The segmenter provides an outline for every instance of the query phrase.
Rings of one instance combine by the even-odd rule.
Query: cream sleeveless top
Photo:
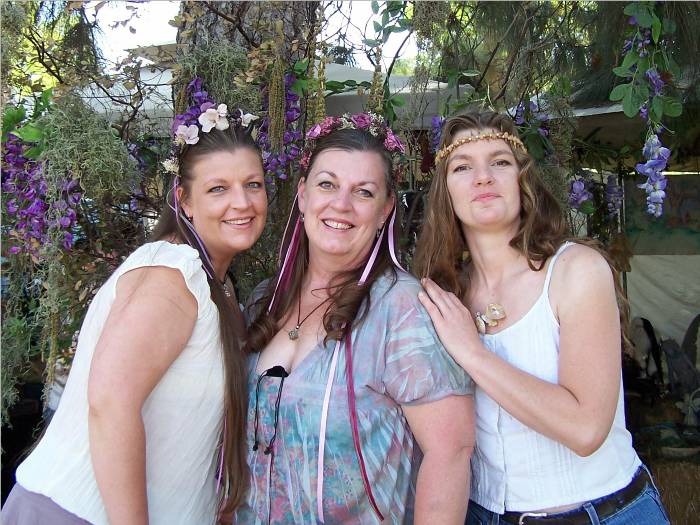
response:
[[[222,423],[224,379],[218,311],[210,296],[210,290],[197,251],[189,246],[159,241],[143,245],[131,254],[100,289],[90,305],[81,329],[76,353],[65,389],[56,412],[40,442],[17,470],[16,480],[26,489],[46,496],[68,511],[96,525],[108,525],[108,519],[94,476],[89,447],[87,385],[92,356],[114,299],[117,280],[126,272],[144,266],[161,266],[179,269],[198,304],[198,317],[192,334],[187,344],[145,401],[142,410],[146,439],[146,467],[149,520],[150,525],[205,525],[215,523],[217,501],[215,489],[218,447]]]
[[[621,383],[614,420],[608,436],[600,448],[589,457],[581,457],[565,446],[525,426],[503,409],[477,385],[475,396],[476,410],[476,447],[472,459],[472,482],[471,499],[493,512],[500,513],[507,511],[529,511],[575,503],[605,496],[626,486],[641,463],[632,445],[632,438],[625,426],[623,391]],[[542,293],[530,310],[519,321],[496,334],[487,334],[480,337],[487,348],[512,365],[545,381],[557,384],[560,327],[549,302],[549,284],[556,259],[571,243],[564,243],[551,259],[547,271]]]

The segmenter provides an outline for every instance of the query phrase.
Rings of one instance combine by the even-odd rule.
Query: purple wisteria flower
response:
[[[665,83],[661,77],[656,69],[651,68],[646,71],[645,75],[651,85],[653,89],[653,95],[655,96],[660,95],[662,91]]]
[[[431,150],[434,153],[438,151],[441,139],[442,133],[442,128],[447,118],[440,116],[433,116],[431,120],[430,142]]]
[[[571,188],[569,194],[569,205],[573,208],[578,210],[586,201],[590,201],[593,197],[592,193],[588,189],[588,181],[584,178],[580,178],[572,181]]]
[[[663,213],[663,203],[665,196],[665,189],[668,181],[662,172],[666,167],[670,155],[670,150],[663,146],[657,134],[651,134],[647,139],[644,146],[643,152],[646,162],[637,164],[635,168],[637,172],[647,177],[646,181],[638,186],[646,191],[647,195],[647,213],[659,218]]]
[[[514,119],[515,124],[519,126],[525,124],[525,119],[524,115],[525,111],[525,105],[523,101],[521,101],[518,105],[516,109],[516,111]]]
[[[52,201],[47,194],[48,188],[43,173],[43,165],[25,157],[24,153],[30,147],[11,133],[3,144],[2,189],[6,198],[5,208],[8,215],[9,235],[11,246],[8,252],[13,254],[26,253],[36,257],[41,247],[49,243],[51,230],[66,230],[64,234],[63,247],[67,250],[72,247],[73,237],[69,230],[74,226],[77,220],[76,208],[82,196],[78,182],[70,177],[64,182],[59,199]]]
[[[623,198],[623,191],[621,186],[617,182],[616,176],[612,174],[608,176],[605,188],[605,196],[608,213],[608,217],[612,218],[618,213],[622,206]]]

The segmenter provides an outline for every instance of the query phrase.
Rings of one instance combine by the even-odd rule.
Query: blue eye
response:
[[[495,162],[496,165],[502,167],[510,166],[512,163],[509,161],[504,159],[500,159]]]
[[[362,188],[358,189],[358,192],[361,196],[369,198],[373,197],[374,195],[372,192],[366,189]]]
[[[322,181],[318,183],[318,186],[324,189],[331,189],[333,188],[333,184],[329,181]]]
[[[211,193],[219,193],[223,191],[224,191],[225,188],[222,186],[217,186],[210,188],[208,191]]]
[[[261,189],[263,186],[263,184],[257,181],[255,181],[248,183],[247,186],[252,189]]]
[[[466,170],[470,167],[469,166],[464,164],[462,164],[453,168],[453,172],[465,171]]]

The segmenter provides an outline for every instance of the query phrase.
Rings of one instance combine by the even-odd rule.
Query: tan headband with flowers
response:
[[[506,132],[489,132],[485,133],[481,133],[459,139],[438,151],[435,156],[435,162],[438,163],[442,160],[447,158],[452,151],[461,145],[481,140],[494,140],[499,139],[504,140],[510,144],[513,148],[520,149],[523,153],[527,153],[527,150],[524,144],[518,137]]]

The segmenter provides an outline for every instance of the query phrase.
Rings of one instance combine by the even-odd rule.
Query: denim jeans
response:
[[[661,501],[660,495],[654,485],[648,483],[642,491],[632,500],[611,515],[602,518],[598,516],[593,505],[609,496],[585,503],[581,506],[588,514],[591,525],[670,525],[670,521]],[[505,523],[499,515],[484,508],[470,500],[465,525],[501,525]],[[580,508],[574,510],[551,515],[551,517],[565,517],[568,513],[580,510]],[[547,520],[536,520],[532,519],[524,523],[529,523],[546,525]]]

